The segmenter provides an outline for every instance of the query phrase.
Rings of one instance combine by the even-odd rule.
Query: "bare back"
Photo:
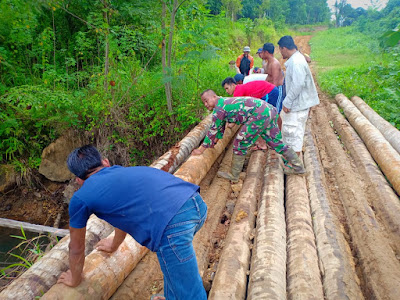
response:
[[[274,57],[270,60],[268,60],[268,63],[265,68],[265,73],[268,74],[267,81],[277,86],[283,85],[284,78],[281,66],[278,60]]]

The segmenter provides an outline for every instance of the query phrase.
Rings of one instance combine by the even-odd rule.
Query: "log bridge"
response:
[[[207,221],[195,237],[194,244],[201,276],[210,299],[399,299],[400,291],[400,178],[399,131],[381,118],[360,98],[354,97],[350,100],[343,95],[337,95],[334,101],[322,95],[320,105],[312,109],[305,136],[303,159],[308,172],[304,178],[295,175],[284,177],[278,156],[272,151],[255,151],[250,153],[239,183],[233,184],[216,176],[217,170],[229,170],[232,156],[232,139],[239,127],[229,128],[215,149],[207,149],[202,156],[190,156],[190,152],[200,144],[210,126],[211,116],[206,118],[172,149],[151,165],[201,186],[201,193],[209,208]],[[93,215],[88,222],[86,244],[86,259],[83,282],[76,289],[55,283],[60,273],[68,269],[68,235],[38,262],[0,293],[0,299],[115,299],[149,299],[151,295],[162,290],[162,275],[155,255],[128,237],[114,254],[106,254],[93,249],[98,240],[112,234],[111,226]]]

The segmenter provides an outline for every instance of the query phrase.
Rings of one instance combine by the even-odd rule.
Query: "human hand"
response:
[[[285,113],[289,113],[290,111],[290,109],[289,109],[284,106],[283,105],[283,110]]]
[[[62,273],[58,279],[57,283],[62,283],[66,285],[71,287],[75,287],[79,285],[80,284],[82,280],[82,276],[81,276],[78,278],[73,278],[71,270],[69,270],[67,271]]]
[[[205,149],[200,147],[196,149],[195,149],[190,153],[193,155],[201,155],[203,153]]]
[[[111,253],[117,250],[118,247],[115,248],[113,245],[113,237],[109,237],[111,238],[106,238],[99,241],[96,245],[96,249],[100,251],[105,251],[103,252]]]
[[[233,128],[235,125],[235,123],[227,123],[227,126],[225,127],[229,128]]]

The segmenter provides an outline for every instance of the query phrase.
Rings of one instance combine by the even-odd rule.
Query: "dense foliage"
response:
[[[245,12],[249,4],[242,0],[243,8],[237,11],[238,22],[232,22],[230,17],[226,17],[224,9],[219,13],[210,14],[213,1],[175,0],[165,1],[155,0],[143,1],[103,0],[0,0],[0,163],[13,163],[22,173],[28,168],[38,168],[42,149],[72,127],[76,134],[84,136],[101,148],[114,163],[125,164],[143,164],[160,155],[176,142],[202,118],[205,112],[198,95],[205,88],[214,88],[219,93],[223,93],[220,83],[223,78],[234,73],[227,62],[235,59],[245,45],[250,45],[253,51],[268,41],[276,42],[280,36],[289,33],[284,25],[287,16],[281,18],[274,14],[275,4],[263,2],[267,6],[258,8],[258,15]],[[167,108],[165,87],[168,82],[172,88],[172,111]],[[163,69],[161,64],[166,46],[171,50],[166,57],[172,62]],[[217,8],[221,9],[220,1],[214,1]],[[326,1],[320,1],[322,6],[326,8]],[[260,65],[260,60],[256,57],[256,63]]]
[[[398,27],[400,23],[400,0],[391,0],[383,11],[369,11],[365,17],[359,19],[350,26],[345,28],[331,29],[327,31],[318,33],[312,40],[312,49],[313,57],[318,61],[318,78],[321,88],[333,95],[343,93],[349,97],[356,95],[362,98],[383,117],[400,129],[400,114],[399,110],[400,104],[400,69],[399,42]]]

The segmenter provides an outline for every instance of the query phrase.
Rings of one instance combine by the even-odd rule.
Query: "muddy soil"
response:
[[[60,228],[68,228],[68,205],[64,201],[63,192],[67,184],[51,182],[41,175],[37,175],[40,183],[35,187],[21,186],[13,189],[4,194],[0,194],[0,218],[5,218],[47,226],[54,226],[58,215],[61,214],[61,220],[59,224],[55,224]]]

